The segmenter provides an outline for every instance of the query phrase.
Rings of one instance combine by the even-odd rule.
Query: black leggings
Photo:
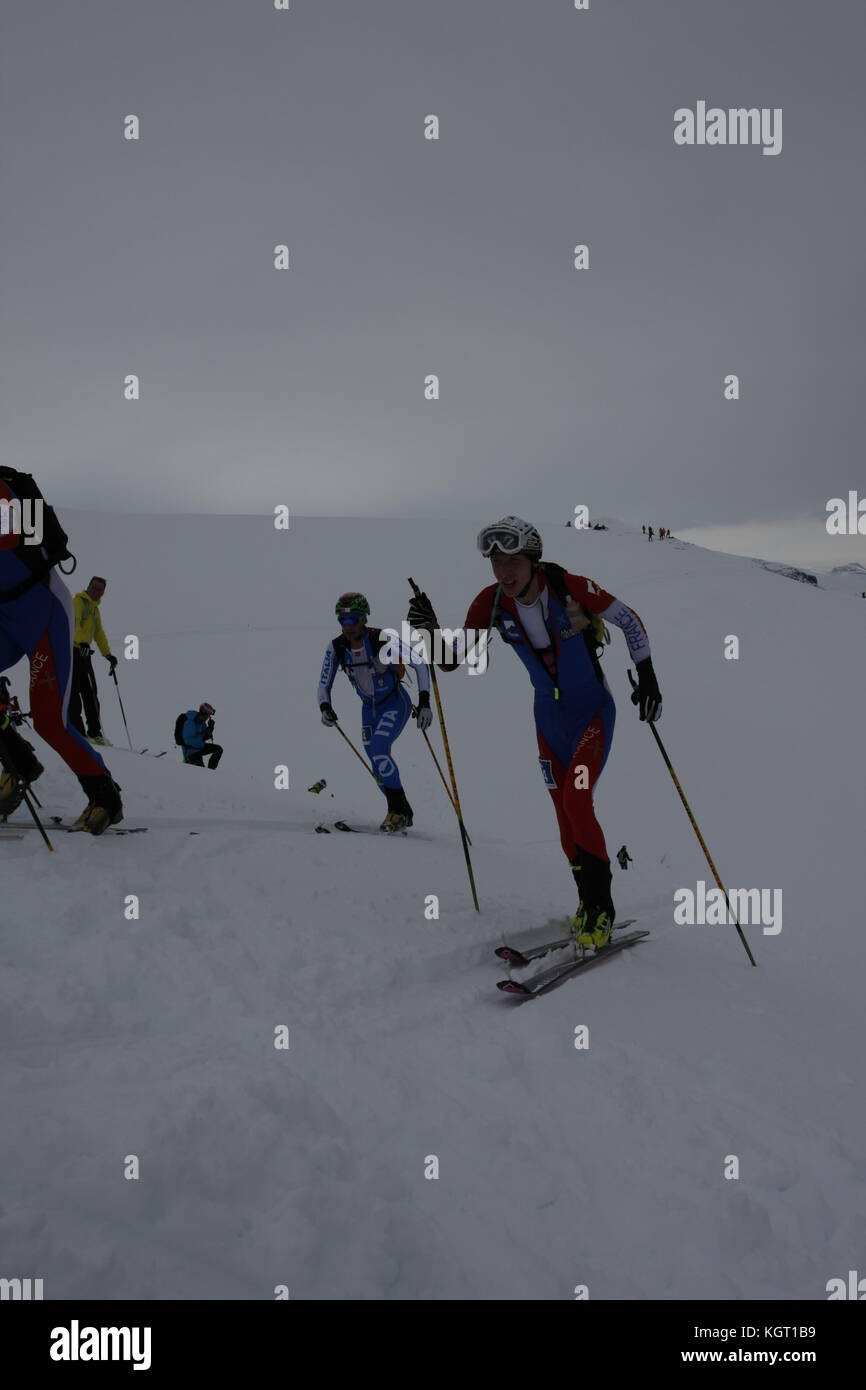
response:
[[[101,736],[101,716],[95,676],[93,671],[91,653],[81,653],[78,647],[73,647],[73,669],[68,711],[69,722],[84,736],[85,728],[82,722],[82,704],[86,723],[86,736],[91,737]]]
[[[216,769],[223,752],[223,748],[213,743],[207,743],[200,749],[186,754],[185,760],[188,764],[204,768],[204,757],[209,754],[210,758],[207,765],[209,769]]]

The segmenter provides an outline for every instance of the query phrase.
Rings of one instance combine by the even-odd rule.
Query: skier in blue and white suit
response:
[[[392,756],[392,745],[403,730],[412,712],[412,702],[401,681],[406,664],[411,664],[417,672],[419,691],[416,719],[419,729],[426,730],[432,721],[427,664],[413,650],[393,636],[384,636],[379,629],[366,627],[371,608],[362,593],[351,592],[341,595],[334,608],[342,629],[341,634],[330,642],[326,650],[317,693],[323,724],[331,727],[339,721],[330,701],[333,683],[338,670],[343,668],[362,703],[362,741],[379,784],[387,800],[388,811],[380,829],[391,832],[412,826],[413,813],[401,784],[399,770]],[[399,662],[382,660],[382,647],[399,656]]]

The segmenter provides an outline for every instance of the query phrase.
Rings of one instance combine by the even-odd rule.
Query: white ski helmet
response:
[[[489,557],[497,549],[507,554],[523,553],[536,561],[542,557],[542,539],[535,526],[514,515],[509,515],[487,526],[477,536],[477,547],[485,557]]]

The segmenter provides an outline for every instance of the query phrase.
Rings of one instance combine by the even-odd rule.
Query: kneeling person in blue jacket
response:
[[[212,742],[215,708],[205,701],[197,710],[189,710],[183,727],[182,744],[184,762],[193,766],[204,767],[204,757],[209,754],[208,769],[216,769],[223,752],[222,747]]]

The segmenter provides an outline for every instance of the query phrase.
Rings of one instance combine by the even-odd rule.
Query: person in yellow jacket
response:
[[[93,744],[111,746],[102,731],[100,708],[95,677],[92,666],[92,646],[94,642],[108,662],[112,673],[119,662],[112,654],[101,620],[99,605],[106,588],[106,579],[94,575],[86,589],[74,595],[75,626],[73,644],[73,673],[69,704],[69,719],[73,726],[84,736],[85,728],[82,719],[82,705],[86,723],[86,736]]]

